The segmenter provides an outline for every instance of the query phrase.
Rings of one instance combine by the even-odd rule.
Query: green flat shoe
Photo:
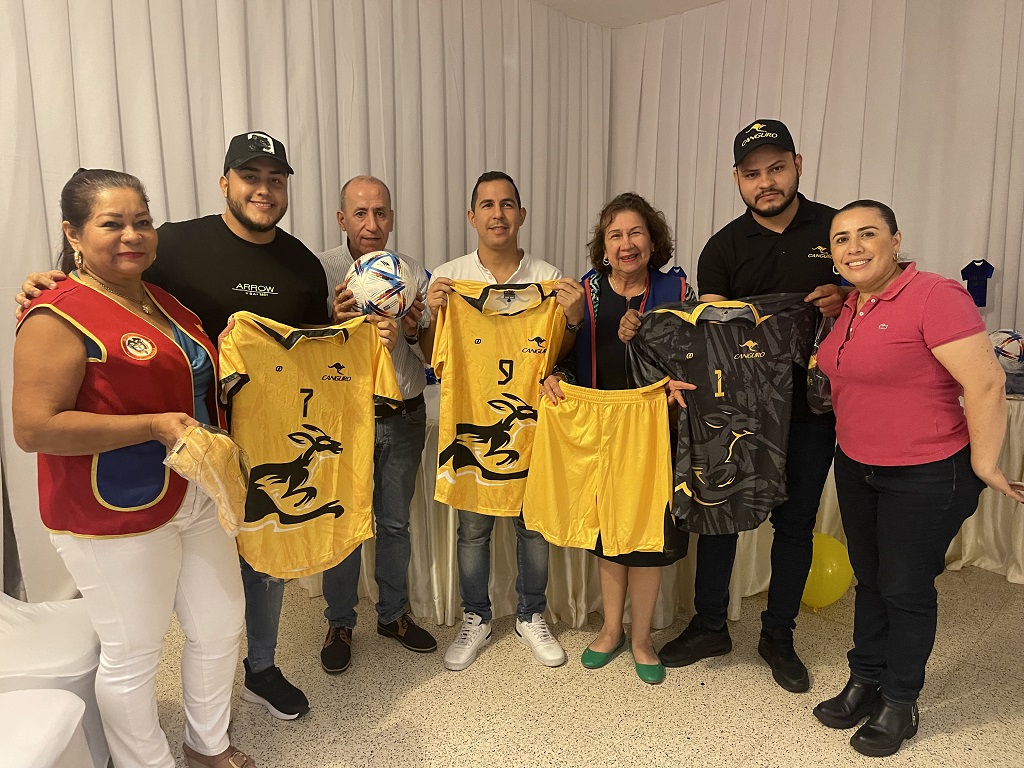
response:
[[[648,684],[655,685],[662,683],[665,679],[666,675],[665,667],[660,661],[655,664],[642,664],[636,661],[634,656],[634,664],[637,675],[644,682]]]
[[[626,638],[624,632],[619,641],[611,651],[607,652],[602,652],[594,651],[589,647],[582,653],[581,662],[583,666],[589,669],[598,669],[604,667],[624,649]]]

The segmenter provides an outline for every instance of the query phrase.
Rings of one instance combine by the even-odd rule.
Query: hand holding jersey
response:
[[[816,287],[809,295],[804,298],[805,302],[813,304],[825,318],[830,318],[838,317],[847,293],[843,288],[831,283],[823,285]]]
[[[583,318],[584,306],[584,293],[582,285],[574,279],[564,277],[556,282],[555,290],[558,303],[562,306],[567,326],[578,327]]]
[[[636,309],[628,309],[620,321],[618,336],[623,343],[628,344],[636,335],[640,328],[642,320],[641,314]],[[669,401],[685,409],[686,405],[685,399],[682,392],[696,390],[696,385],[683,381],[676,380],[670,378],[665,385],[665,393]]]

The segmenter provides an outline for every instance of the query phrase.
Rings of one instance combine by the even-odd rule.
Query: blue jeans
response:
[[[249,666],[252,672],[262,671],[274,665],[279,626],[284,590],[284,580],[257,571],[240,556],[242,582],[245,595],[245,616]]]
[[[393,622],[404,613],[408,604],[407,576],[411,552],[409,528],[410,508],[425,441],[426,409],[422,404],[414,410],[377,419],[375,425],[373,509],[376,529],[375,576],[379,594],[376,608],[379,622],[385,624]],[[353,629],[356,623],[357,588],[361,563],[361,545],[345,559],[323,574],[323,593],[328,606],[323,613],[331,626]]]
[[[973,514],[984,485],[971,470],[969,445],[947,459],[918,465],[898,466],[875,466],[856,463],[837,448],[835,456],[835,476],[842,519],[854,572],[857,578],[853,638],[855,647],[847,654],[852,675],[861,680],[880,683],[882,694],[892,702],[909,703],[916,701],[924,683],[926,663],[933,647],[937,623],[937,593],[934,579],[945,570],[945,551],[965,520]]]
[[[468,511],[458,510],[459,522],[457,548],[460,593],[465,612],[479,615],[484,623],[492,620],[492,611],[488,588],[490,572],[490,543],[495,517]],[[513,520],[517,541],[517,571],[516,588],[518,596],[517,618],[529,622],[535,613],[543,613],[546,608],[546,590],[548,575],[548,543],[538,532],[527,529],[521,514]]]
[[[774,533],[771,555],[772,568],[767,608],[761,615],[763,631],[772,634],[788,633],[793,630],[811,563],[814,527],[821,496],[827,477],[835,447],[835,430],[833,422],[813,423],[792,422],[790,428],[787,453],[786,476],[788,499],[773,509],[770,518]],[[737,533],[718,536],[701,535],[698,539],[694,604],[702,624],[711,629],[719,629],[725,625],[729,600],[728,587],[736,554]]]

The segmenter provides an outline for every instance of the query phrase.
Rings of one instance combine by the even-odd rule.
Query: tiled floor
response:
[[[596,632],[599,616],[593,616],[591,626],[577,630],[553,627],[571,660],[563,668],[547,669],[536,664],[515,638],[511,616],[494,622],[494,642],[469,669],[455,674],[442,669],[441,655],[457,628],[429,626],[439,641],[438,653],[419,656],[376,634],[371,604],[361,603],[362,623],[355,634],[353,667],[336,678],[322,673],[317,655],[323,638],[322,599],[308,599],[296,583],[287,587],[278,656],[279,666],[310,698],[312,712],[296,722],[277,722],[261,707],[235,699],[233,741],[254,756],[261,768],[320,766],[603,766],[742,766],[831,766],[872,765],[970,768],[974,766],[1024,766],[1024,586],[1010,584],[995,573],[969,568],[941,576],[939,633],[921,702],[921,731],[895,756],[879,761],[859,756],[847,745],[850,732],[825,729],[810,714],[814,704],[840,690],[848,675],[845,657],[851,635],[852,591],[836,604],[815,614],[801,614],[796,644],[812,675],[811,692],[796,696],[777,687],[755,649],[764,594],[745,600],[742,620],[730,625],[735,650],[729,655],[670,672],[664,685],[652,687],[638,681],[627,653],[602,670],[588,672],[577,659]],[[178,663],[182,636],[175,625],[168,637],[159,683],[161,719],[177,753],[183,730]],[[658,645],[677,635],[687,620],[681,619],[654,637]]]

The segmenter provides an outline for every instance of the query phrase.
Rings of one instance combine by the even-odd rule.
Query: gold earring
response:
[[[76,267],[81,270],[83,266],[83,262],[82,257],[79,251],[73,249],[73,260]]]
[[[900,258],[900,252],[896,251],[893,256],[893,260],[898,263]]]

